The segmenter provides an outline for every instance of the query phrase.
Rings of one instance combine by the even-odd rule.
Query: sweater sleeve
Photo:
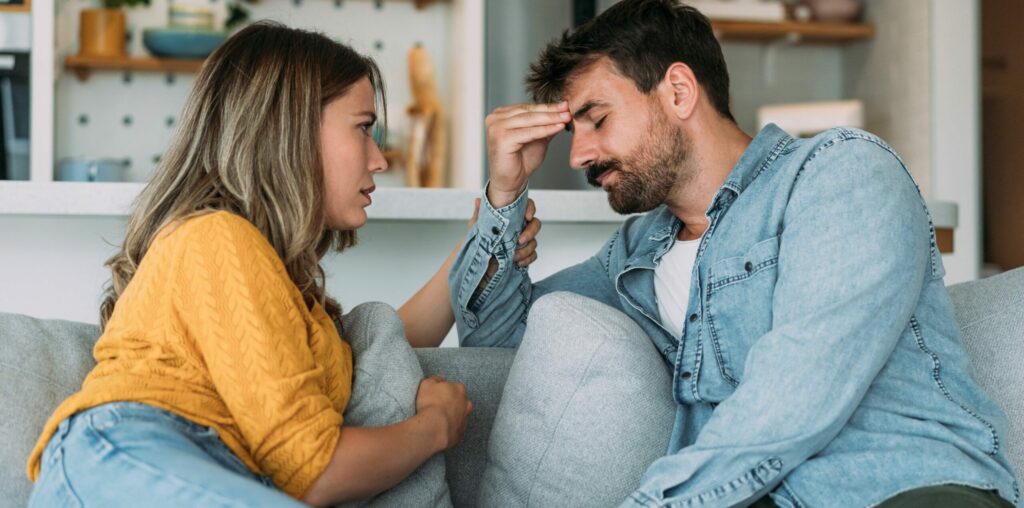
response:
[[[254,460],[279,488],[295,498],[302,498],[329,463],[339,438],[342,417],[317,382],[320,371],[309,345],[310,327],[314,326],[300,292],[289,277],[281,259],[258,230],[242,218],[224,212],[189,220],[201,222],[182,231],[183,252],[176,282],[178,307],[189,336],[193,338],[215,387],[239,429]]]

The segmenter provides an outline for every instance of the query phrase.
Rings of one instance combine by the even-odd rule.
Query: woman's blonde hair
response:
[[[200,214],[223,210],[239,215],[259,229],[280,256],[289,275],[310,305],[317,300],[334,320],[342,313],[338,303],[326,295],[320,259],[330,250],[342,250],[355,244],[355,231],[332,231],[327,228],[324,211],[324,179],[321,159],[320,130],[322,109],[331,101],[343,95],[359,80],[367,77],[377,93],[378,109],[384,117],[386,108],[380,71],[372,60],[320,34],[286,27],[272,22],[258,22],[238,32],[217,49],[205,63],[186,102],[176,134],[152,178],[133,205],[123,246],[106,264],[113,274],[100,309],[100,327],[105,328],[118,300],[135,273],[157,232],[172,222]]]

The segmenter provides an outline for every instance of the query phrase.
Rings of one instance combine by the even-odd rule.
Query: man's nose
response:
[[[595,162],[597,159],[596,145],[592,137],[588,134],[573,132],[570,153],[570,164],[573,169],[584,169]]]

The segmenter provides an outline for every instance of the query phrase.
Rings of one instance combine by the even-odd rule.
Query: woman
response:
[[[377,348],[377,360],[363,362],[360,353],[373,347],[351,345],[339,335],[341,307],[324,293],[324,275],[319,263],[327,252],[352,246],[374,191],[373,175],[388,167],[372,135],[383,93],[379,71],[372,61],[318,34],[260,22],[228,39],[207,61],[183,110],[181,126],[160,167],[135,204],[122,250],[109,261],[113,280],[100,310],[103,333],[94,350],[97,363],[80,390],[62,403],[46,424],[27,466],[35,483],[32,506],[138,504],[176,506],[204,506],[325,505],[366,498],[396,486],[438,452],[458,443],[472,407],[461,385],[438,378],[423,380],[407,342]],[[353,353],[361,374],[388,368],[388,354],[413,380],[407,416],[379,425],[368,417],[346,422],[348,405],[365,396],[353,390]],[[453,324],[445,278],[450,260],[398,313],[410,343],[436,347]],[[539,221],[533,220],[516,261],[532,263]],[[443,471],[421,477],[443,483]],[[391,371],[376,379],[397,379]]]

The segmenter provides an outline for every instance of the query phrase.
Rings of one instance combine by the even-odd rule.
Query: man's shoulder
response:
[[[846,155],[853,157],[862,156],[867,153],[884,154],[890,155],[899,161],[899,156],[892,147],[875,134],[857,128],[845,127],[835,127],[822,132],[810,138],[796,139],[793,144],[794,159],[803,165],[824,155],[839,157]]]

